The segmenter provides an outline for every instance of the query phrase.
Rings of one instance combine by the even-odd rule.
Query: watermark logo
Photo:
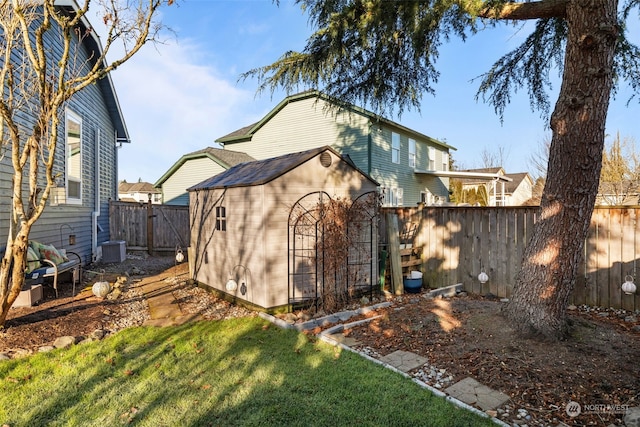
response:
[[[572,401],[569,401],[566,406],[565,410],[568,416],[573,418],[579,416],[582,410],[582,409],[580,404],[576,402]]]
[[[581,405],[574,401],[569,401],[564,409],[569,417],[574,418],[582,414],[627,414],[629,409],[629,405],[615,404],[585,404]]]

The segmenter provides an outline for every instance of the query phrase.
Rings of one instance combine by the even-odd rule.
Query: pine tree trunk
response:
[[[568,34],[562,85],[551,121],[553,134],[550,148],[547,180],[541,202],[541,214],[525,252],[522,267],[516,278],[512,297],[506,308],[507,316],[521,333],[533,333],[556,339],[565,338],[569,332],[566,320],[566,309],[574,283],[593,212],[599,181],[604,143],[606,118],[613,81],[613,60],[617,34],[617,0],[601,0],[581,1],[571,0],[567,6]]]

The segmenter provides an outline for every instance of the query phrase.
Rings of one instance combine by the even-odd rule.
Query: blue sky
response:
[[[260,119],[286,96],[281,92],[256,95],[257,81],[238,82],[239,75],[247,70],[271,63],[287,50],[301,50],[313,29],[307,25],[308,17],[291,1],[283,0],[278,7],[268,0],[183,0],[178,5],[163,9],[161,19],[175,34],[165,33],[162,44],[148,45],[132,59],[116,70],[112,76],[132,142],[119,149],[119,178],[133,183],[139,179],[154,183],[184,154],[211,146],[217,138]],[[478,82],[470,81],[487,70],[502,55],[517,45],[528,33],[511,27],[489,29],[468,39],[466,43],[454,40],[442,46],[437,65],[441,74],[434,96],[424,94],[421,112],[411,111],[390,119],[456,147],[453,158],[461,166],[467,168],[482,167],[480,157],[483,151],[495,152],[503,146],[507,154],[505,169],[509,172],[535,172],[530,164],[530,156],[550,133],[539,113],[531,111],[526,93],[522,91],[514,96],[502,124],[491,106],[474,100]],[[624,91],[611,104],[606,132],[640,140],[640,108],[637,101],[625,108],[627,97]],[[637,24],[633,30],[635,43],[640,43],[640,30]]]

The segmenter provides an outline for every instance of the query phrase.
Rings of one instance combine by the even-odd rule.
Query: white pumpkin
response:
[[[109,282],[103,281],[97,281],[92,287],[92,291],[95,296],[102,298],[106,297],[106,296],[111,290],[111,286],[110,286]]]

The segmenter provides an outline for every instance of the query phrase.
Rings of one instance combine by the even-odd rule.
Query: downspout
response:
[[[371,176],[372,166],[372,143],[373,145],[372,137],[372,133],[374,125],[373,121],[369,118],[369,131],[367,137],[368,138],[367,143],[367,173],[370,177]]]
[[[371,176],[371,166],[372,152],[371,154],[372,146],[372,141],[371,130],[368,134],[368,138],[367,145],[368,143],[367,152],[367,157],[368,155],[367,162],[367,175]]]
[[[97,129],[95,138],[94,157],[94,208],[92,212],[92,262],[99,260],[98,251],[98,227],[99,229],[98,218],[100,215],[100,190],[101,192],[100,183],[100,178],[101,174],[100,165],[100,140],[101,134],[100,129]]]

